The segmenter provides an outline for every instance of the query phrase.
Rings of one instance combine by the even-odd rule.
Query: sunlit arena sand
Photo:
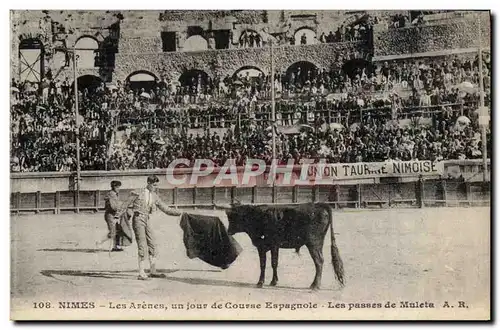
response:
[[[308,288],[314,277],[314,266],[306,247],[302,248],[298,256],[294,250],[280,250],[278,287],[269,287],[272,275],[269,252],[264,289],[255,288],[259,273],[259,263],[257,251],[246,234],[234,235],[244,250],[227,270],[215,268],[199,260],[187,258],[178,218],[155,214],[153,218],[160,250],[159,270],[167,275],[166,279],[137,280],[137,253],[135,243],[123,252],[110,253],[103,248],[96,249],[95,242],[106,234],[106,226],[102,214],[20,215],[11,217],[12,293],[12,316],[23,310],[23,317],[55,318],[114,318],[122,311],[121,318],[132,319],[150,318],[167,319],[183,319],[188,318],[211,319],[235,318],[314,319],[321,315],[331,319],[368,319],[383,316],[389,318],[417,319],[421,317],[442,318],[472,315],[487,318],[489,314],[490,268],[490,208],[436,208],[419,209],[336,211],[334,215],[336,238],[346,273],[346,286],[342,289],[334,279],[331,261],[329,234],[325,239],[322,290],[312,293]],[[227,228],[227,220],[223,212],[195,210],[189,212],[220,215]],[[385,308],[386,303],[395,304],[397,308]],[[459,301],[464,301],[467,307],[459,308]],[[442,308],[446,301],[454,308]]]

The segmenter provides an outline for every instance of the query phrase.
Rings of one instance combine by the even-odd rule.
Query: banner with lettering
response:
[[[412,177],[417,178],[421,175],[425,176],[444,175],[444,162],[420,161],[398,161],[367,163],[330,164],[324,163],[313,163],[311,159],[308,163],[280,165],[275,168],[266,165],[261,160],[262,166],[254,166],[250,165],[243,167],[232,166],[219,168],[206,168],[195,170],[180,170],[167,173],[167,184],[178,187],[195,187],[200,188],[213,186],[222,187],[239,186],[237,187],[269,186],[273,184],[273,171],[275,171],[274,180],[275,184],[280,186],[309,185],[330,185],[340,180],[354,180],[387,177]]]
[[[361,163],[335,164],[319,164],[309,165],[307,172],[307,176],[309,180],[322,179],[342,180],[347,179],[360,179],[378,177],[391,177],[414,176],[442,175],[444,172],[444,162],[420,161],[389,161],[387,162]]]

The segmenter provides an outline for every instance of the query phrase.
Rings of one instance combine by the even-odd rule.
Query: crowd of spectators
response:
[[[388,21],[388,28],[403,28],[410,25],[409,18],[407,15],[404,15],[399,13],[390,17]],[[423,16],[418,16],[420,17],[416,20],[420,22],[423,18]]]
[[[448,102],[456,102],[457,84],[468,82],[477,85],[479,80],[477,58],[463,59],[452,57],[445,57],[441,59],[409,60],[386,62],[375,65],[357,66],[350,69],[339,66],[328,69],[318,69],[313,66],[303,65],[275,74],[274,84],[277,99],[299,98],[307,100],[327,98],[329,94],[343,93],[345,98],[349,94],[361,97],[367,108],[372,106],[367,95],[376,92],[403,94],[411,94],[411,101],[409,105],[420,105],[425,106],[446,103],[448,99],[453,99]],[[247,71],[246,74],[212,78],[200,73],[187,79],[183,85],[162,78],[153,90],[141,90],[134,95],[131,90],[125,99],[132,98],[138,103],[141,94],[147,92],[150,103],[165,105],[164,106],[217,103],[246,99],[250,103],[270,99],[270,76],[262,73],[252,76]],[[484,85],[488,95],[491,84],[490,74],[491,66],[487,57],[484,67]],[[116,93],[124,93],[123,85]],[[343,58],[337,60],[342,63]]]
[[[294,135],[278,132],[277,149],[280,160],[325,157],[332,162],[375,161],[390,159],[449,159],[482,157],[474,109],[477,105],[478,94],[474,87],[465,92],[460,85],[474,86],[478,84],[479,70],[477,58],[464,59],[452,57],[429,59],[414,59],[355,68],[351,71],[338,67],[326,70],[303,66],[277,73],[275,79],[277,125],[285,126],[301,124],[311,128]],[[211,79],[200,74],[184,80],[181,84],[162,78],[152,89],[141,88],[131,89],[129,85],[119,82],[114,85],[104,84],[79,92],[80,158],[82,170],[149,168],[165,167],[174,158],[209,158],[221,166],[229,157],[241,165],[248,158],[260,158],[270,161],[271,153],[270,140],[270,77],[261,73],[255,77],[248,74]],[[74,98],[72,87],[68,80],[62,82],[44,79],[40,84],[12,82],[11,129],[11,171],[69,171],[75,169],[76,160]],[[401,126],[385,124],[397,118],[417,118],[421,116],[434,118],[430,126]],[[486,106],[490,104],[491,72],[490,62],[487,57],[483,63]],[[457,127],[458,117],[465,115],[473,121],[466,127]],[[225,133],[208,133],[213,128],[227,129]],[[337,130],[324,129],[333,123],[341,124]],[[198,129],[198,135],[190,135],[188,129]],[[424,115],[425,110],[436,113]]]
[[[42,172],[47,171],[69,171],[75,169],[76,155],[75,131],[76,123],[74,113],[74,97],[68,82],[58,83],[43,81],[37,87],[36,83],[26,82],[22,84],[12,80],[11,87],[11,141],[12,167],[14,171]],[[80,95],[80,113],[79,117],[80,127],[79,133],[81,150],[80,158],[82,170],[103,169],[107,156],[107,142],[110,138],[112,129],[110,112],[103,111],[103,94],[98,92],[92,94],[90,98],[86,93]]]
[[[373,25],[376,23],[372,20],[368,20],[355,25],[343,25],[339,26],[335,32],[331,31],[327,34],[323,33],[320,35],[319,40],[322,43],[352,42],[355,41],[369,40],[373,32]]]
[[[377,18],[366,14],[364,17],[357,22],[348,23],[339,25],[335,31],[330,31],[327,35],[324,31],[319,35],[313,35],[300,30],[296,33],[292,33],[292,24],[289,22],[284,24],[283,32],[270,34],[265,27],[260,33],[252,30],[247,30],[243,31],[239,38],[237,47],[242,48],[266,47],[272,42],[277,46],[315,44],[319,42],[324,43],[352,42],[357,41],[370,41],[372,38],[374,24],[378,22]]]
[[[473,120],[469,123],[460,121],[460,113],[453,111],[448,106],[443,108],[433,116],[432,125],[420,125],[416,120],[403,127],[393,121],[369,115],[363,117],[362,121],[349,127],[325,125],[321,120],[291,135],[278,131],[276,139],[276,154],[279,162],[284,165],[289,159],[293,159],[298,163],[301,159],[326,160],[332,163],[341,163],[410,160],[427,160],[470,159],[481,158],[481,144],[477,120],[470,108],[467,112]],[[269,120],[250,120],[243,122],[237,130],[229,130],[222,134],[205,130],[201,133],[188,135],[185,131],[174,134],[167,134],[165,130],[156,128],[152,130],[138,126],[128,127],[121,145],[116,147],[110,159],[110,167],[114,169],[140,168],[145,169],[164,168],[173,160],[179,158],[188,159],[193,166],[195,160],[200,158],[212,160],[216,166],[223,166],[228,159],[233,159],[236,165],[241,166],[250,158],[264,159],[270,165],[272,158],[271,140],[272,132]],[[491,137],[488,136],[488,150],[491,150]]]
[[[245,30],[241,35],[239,40],[239,44],[240,48],[246,48],[261,47],[263,46],[263,42],[262,38],[259,33],[255,32],[256,31]]]

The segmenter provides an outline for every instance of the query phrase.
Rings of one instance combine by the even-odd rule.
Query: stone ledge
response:
[[[378,57],[385,56],[406,54],[423,53],[451,49],[459,49],[477,47],[479,46],[478,37],[478,21],[473,17],[465,18],[445,24],[439,24],[426,26],[401,28],[374,32],[374,55]],[[489,18],[482,17],[481,22],[481,45],[484,47],[490,47],[490,25]]]
[[[478,48],[466,48],[464,49],[452,49],[419,53],[404,54],[383,56],[374,56],[372,59],[373,62],[390,61],[395,60],[416,59],[426,57],[436,57],[458,55],[465,55],[472,54],[474,57],[478,52]],[[489,52],[491,48],[482,48],[483,52]]]

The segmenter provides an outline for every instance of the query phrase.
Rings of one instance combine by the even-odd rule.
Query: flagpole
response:
[[[76,170],[77,174],[76,187],[77,200],[79,204],[80,184],[81,171],[80,166],[80,140],[79,136],[80,132],[79,127],[79,111],[78,96],[77,75],[76,52],[76,43],[73,48],[73,68],[74,82],[75,104],[75,119],[76,151]],[[78,205],[77,206],[77,213],[78,211]]]
[[[95,48],[76,48],[76,42],[71,51],[69,48],[55,48],[57,49],[61,49],[67,52],[73,52],[73,74],[74,82],[75,104],[74,110],[75,124],[75,131],[76,153],[76,181],[75,186],[77,203],[76,208],[77,213],[79,213],[79,207],[80,185],[81,177],[80,154],[80,132],[79,113],[78,94],[77,71],[77,59],[76,50],[90,50],[95,51]]]
[[[270,48],[271,54],[271,100],[272,110],[271,114],[272,120],[272,154],[271,173],[273,174],[272,181],[273,190],[274,192],[275,180],[275,176],[276,178],[275,172],[276,150],[276,129],[275,124],[276,126],[275,109],[275,99],[274,76],[274,53],[273,42],[271,39],[271,50]],[[274,201],[274,194],[273,196],[273,203]]]
[[[479,115],[482,116],[487,116],[487,115],[484,103],[484,94],[483,67],[481,35],[482,34],[481,27],[481,17],[478,13],[478,37],[479,41],[478,54],[479,76],[479,90],[480,96],[479,109]],[[484,121],[481,125],[481,132],[482,136],[481,138],[482,142],[483,176],[483,182],[487,182],[487,136],[486,131],[487,125]]]

